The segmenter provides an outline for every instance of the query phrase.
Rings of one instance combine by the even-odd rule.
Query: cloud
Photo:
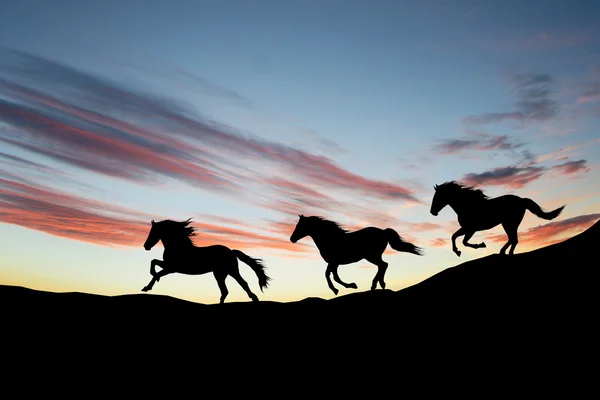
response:
[[[491,186],[501,186],[509,188],[521,188],[541,177],[547,168],[540,166],[528,165],[530,166],[513,166],[494,168],[481,173],[468,173],[460,180],[464,183],[471,186],[480,186],[484,185]]]
[[[523,143],[518,143],[514,142],[506,135],[482,135],[479,137],[473,137],[462,139],[450,139],[440,140],[437,144],[433,146],[433,150],[439,154],[450,155],[458,154],[468,150],[484,151],[501,150],[513,150],[523,146]]]
[[[591,102],[600,101],[600,83],[595,83],[597,84],[594,84],[580,95],[577,99],[577,102],[580,104]]]
[[[161,178],[177,179],[205,189],[228,193],[239,196],[254,177],[255,168],[275,168],[301,178],[312,185],[334,189],[357,195],[395,201],[419,202],[413,192],[401,184],[371,179],[351,172],[327,157],[315,155],[294,147],[238,133],[226,126],[212,121],[196,112],[191,106],[172,99],[147,93],[132,86],[115,82],[80,71],[60,63],[25,53],[6,50],[0,52],[0,122],[12,128],[0,131],[0,138],[3,142],[63,164],[116,178],[150,184]]]
[[[579,86],[580,90],[580,94],[577,98],[577,103],[582,104],[592,102],[600,102],[600,67],[596,67],[591,69],[586,78],[582,80]]]
[[[0,178],[0,222],[19,226],[74,240],[106,246],[141,247],[150,229],[150,220],[158,217],[142,213],[105,203],[92,200],[51,189],[38,184],[34,185],[28,184],[26,179],[14,180]],[[199,229],[194,241],[197,246],[220,244],[239,249],[259,249],[267,248],[295,252],[303,252],[310,248],[304,244],[292,245],[286,237],[261,234],[248,230],[195,221],[192,225]]]
[[[496,123],[508,121],[513,121],[524,123],[551,120],[559,111],[559,105],[552,97],[556,92],[553,87],[554,82],[551,76],[546,74],[522,74],[520,75],[514,75],[509,78],[509,84],[517,99],[514,105],[515,110],[506,112],[493,112],[470,116],[463,118],[463,123],[468,124],[483,124]]]
[[[419,232],[419,233],[432,231],[439,230],[444,230],[445,228],[443,225],[435,223],[425,222],[419,222],[415,223],[411,222],[405,222],[404,225],[406,225],[411,232]]]
[[[432,247],[445,247],[448,243],[448,239],[440,238],[437,238],[430,240],[429,245]]]
[[[530,228],[523,232],[519,232],[518,236],[520,244],[527,243],[538,245],[545,245],[561,241],[559,238],[560,235],[568,234],[572,236],[587,229],[593,225],[600,217],[599,213],[593,213],[570,218],[564,220],[553,222]],[[488,239],[495,242],[504,243],[508,240],[505,234],[498,234],[487,237]]]
[[[584,159],[576,161],[570,161],[557,165],[553,166],[552,169],[558,171],[564,175],[569,175],[574,174],[581,171],[586,172],[590,170],[587,164],[587,160]]]
[[[533,161],[537,163],[549,160],[562,160],[567,159],[571,156],[575,155],[577,150],[584,149],[588,149],[592,146],[600,143],[600,138],[596,138],[585,142],[574,144],[570,146],[564,147],[556,151],[547,153],[536,157],[535,161]]]

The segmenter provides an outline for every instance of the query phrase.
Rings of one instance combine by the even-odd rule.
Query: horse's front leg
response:
[[[150,269],[150,273],[153,277],[157,277],[156,266],[158,266],[164,269],[164,261],[162,260],[154,259],[151,262]],[[156,282],[160,281],[160,277],[158,277]]]
[[[333,284],[329,275],[333,273],[333,268],[334,264],[329,264],[327,267],[325,274],[328,286],[333,291],[335,295],[337,295],[339,291]]]
[[[155,273],[150,282],[143,288],[142,289],[143,292],[147,292],[153,289],[154,284],[160,280],[160,276],[161,277],[169,274],[173,272],[164,269],[159,272]]]
[[[484,242],[473,244],[468,242],[471,238],[474,235],[475,231],[469,231],[465,234],[462,242],[464,246],[470,247],[476,249],[481,248],[485,248],[486,246]]]
[[[338,269],[339,265],[335,264],[330,266],[333,276],[334,280],[346,288],[351,288],[356,289],[358,288],[356,284],[357,283],[346,283],[342,281],[338,274]]]
[[[452,249],[460,258],[461,252],[462,251],[459,251],[455,243],[457,238],[465,234],[465,229],[461,227],[453,234],[451,238],[452,240]]]

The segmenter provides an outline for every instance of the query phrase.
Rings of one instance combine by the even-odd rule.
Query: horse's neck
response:
[[[343,233],[339,232],[332,232],[316,231],[310,235],[315,243],[315,244],[319,250],[323,250],[329,248],[331,243],[337,240],[342,237]]]
[[[192,248],[193,246],[185,241],[175,239],[175,240],[171,239],[163,239],[161,240],[166,251],[167,250],[183,250]]]
[[[458,216],[462,215],[471,214],[478,208],[475,207],[479,205],[483,200],[479,201],[473,198],[469,198],[467,194],[462,194],[455,199],[454,199],[449,202],[449,206],[453,209]]]

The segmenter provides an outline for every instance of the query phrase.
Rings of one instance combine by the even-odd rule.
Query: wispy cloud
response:
[[[557,171],[564,175],[569,175],[574,174],[580,172],[587,172],[591,169],[587,165],[587,160],[583,159],[575,161],[570,161],[557,165],[553,166],[552,169]]]
[[[111,178],[149,185],[173,179],[188,183],[195,188],[213,191],[238,198],[261,199],[261,204],[290,217],[308,207],[318,214],[358,215],[374,224],[388,222],[391,227],[399,222],[388,213],[343,199],[360,199],[367,204],[388,201],[394,204],[404,201],[411,203],[421,202],[407,185],[368,178],[349,171],[330,158],[314,154],[295,147],[239,133],[231,128],[208,119],[185,103],[146,92],[128,84],[116,82],[80,71],[58,62],[11,50],[0,50],[0,142],[5,145],[0,155],[0,162],[60,175],[67,168],[73,171],[88,172]],[[59,200],[53,190],[45,188],[43,193],[35,193],[37,182],[3,171],[2,176],[2,220],[60,236],[107,245],[135,245],[146,233],[146,225],[128,211],[107,216],[108,203],[94,209],[78,196],[64,192]],[[302,251],[303,245],[290,246],[289,235],[264,236],[242,226],[224,227],[218,224],[198,224],[207,231],[201,237],[202,243],[218,241],[240,247],[258,246]],[[274,177],[273,170],[280,174],[287,179]],[[10,149],[19,149],[19,155],[10,153]],[[74,229],[78,221],[87,221]]]
[[[507,135],[479,135],[476,137],[471,136],[459,139],[449,139],[439,140],[433,147],[433,151],[434,151],[440,154],[451,155],[459,154],[465,151],[482,151],[505,150],[513,150],[521,147],[525,144],[523,143],[516,142]]]
[[[582,215],[530,228],[523,232],[519,232],[519,243],[529,243],[539,245],[546,245],[560,241],[559,236],[565,234],[572,236],[587,229],[600,219],[600,213]],[[507,239],[505,234],[490,235],[488,239],[495,242],[505,243]]]
[[[585,142],[578,143],[568,146],[561,148],[558,150],[540,155],[535,158],[535,163],[539,163],[550,160],[564,160],[580,153],[577,152],[583,149],[588,149],[592,146],[600,144],[600,138],[596,138]]]
[[[432,247],[444,247],[449,243],[448,239],[440,238],[435,238],[431,240],[430,239],[429,245]]]
[[[511,166],[495,168],[479,173],[468,173],[460,180],[464,183],[471,186],[500,186],[510,188],[521,188],[541,177],[547,168],[540,166],[528,165],[530,166]]]
[[[34,186],[25,179],[15,180],[0,178],[0,222],[12,224],[74,240],[106,246],[121,246],[136,247],[141,246],[150,229],[150,220],[158,217],[102,202],[92,200],[66,193],[37,184]],[[257,233],[250,229],[244,229],[213,224],[195,220],[193,224],[198,230],[198,235],[193,239],[198,246],[217,244],[222,244],[233,248],[246,249],[268,248],[294,252],[302,252],[307,250],[307,246],[302,244],[293,246],[283,235],[267,235]]]
[[[322,186],[375,198],[397,201],[419,202],[413,192],[401,184],[371,179],[349,171],[328,157],[316,155],[290,146],[237,133],[232,129],[203,117],[190,106],[178,101],[144,92],[134,87],[100,78],[54,61],[19,52],[3,51],[0,55],[0,73],[1,121],[14,129],[2,131],[0,139],[7,143],[56,161],[104,175],[143,182],[152,182],[162,177],[179,179],[209,190],[229,191],[237,195],[241,189],[238,183],[252,180],[252,172],[258,164],[265,168],[276,168],[303,179],[311,185]]]
[[[544,74],[520,74],[509,77],[509,85],[517,100],[514,105],[514,110],[505,112],[491,112],[478,115],[469,116],[463,119],[463,123],[468,124],[481,124],[496,123],[508,121],[515,121],[521,123],[544,121],[551,119],[559,112],[559,106],[557,102],[553,97],[556,93],[554,86],[554,80],[550,75]]]

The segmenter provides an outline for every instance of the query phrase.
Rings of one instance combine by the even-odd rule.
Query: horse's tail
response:
[[[251,267],[256,274],[258,278],[260,288],[262,293],[264,288],[267,288],[271,278],[265,274],[265,270],[266,268],[263,263],[261,259],[256,259],[251,257],[239,250],[232,250],[233,254],[240,260]]]
[[[548,212],[544,211],[538,204],[531,199],[527,198],[524,198],[523,201],[526,209],[528,210],[538,217],[547,220],[552,220],[559,216],[559,215],[565,207],[567,205],[564,205],[552,211]]]
[[[423,252],[421,248],[407,242],[405,242],[395,230],[390,228],[388,228],[383,231],[386,233],[389,245],[395,250],[401,252],[406,252],[418,255],[423,255]]]

